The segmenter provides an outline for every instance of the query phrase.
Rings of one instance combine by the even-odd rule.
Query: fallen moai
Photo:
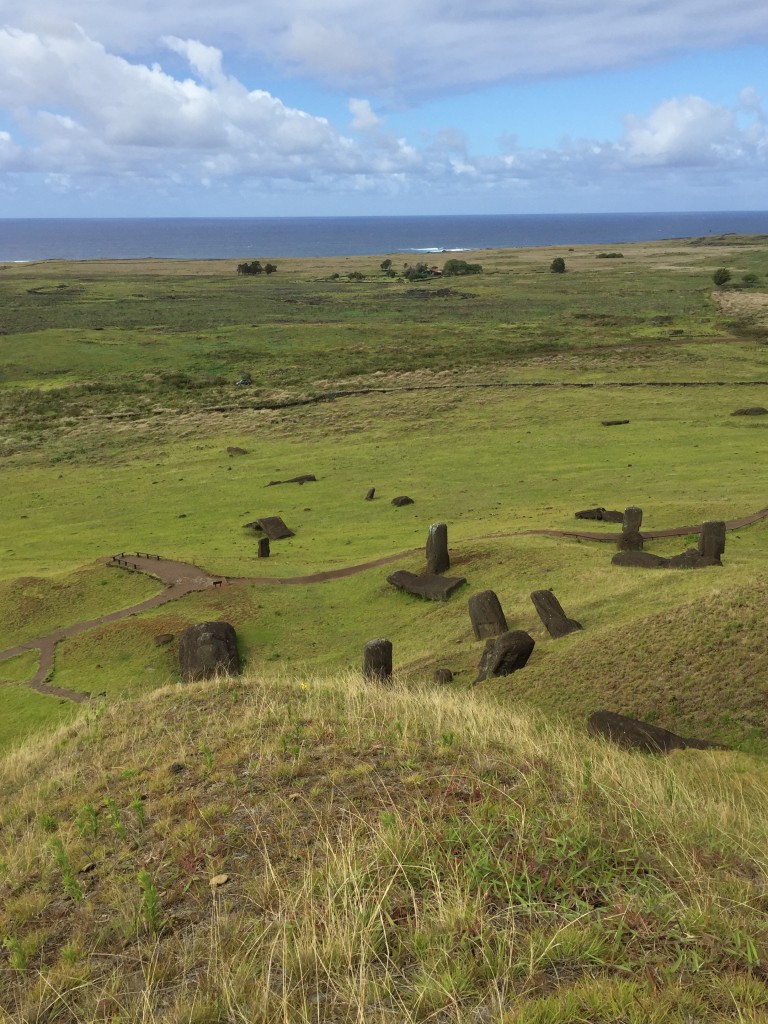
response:
[[[568,618],[559,602],[551,590],[539,590],[531,593],[530,597],[542,622],[552,638],[557,639],[584,628],[578,621]]]
[[[709,741],[683,737],[665,729],[608,710],[599,710],[588,717],[587,728],[590,736],[603,738],[628,750],[635,750],[647,753],[664,753],[678,749],[729,749],[723,746]]]
[[[768,414],[768,409],[761,407],[747,407],[745,408],[740,408],[733,411],[730,415],[733,416],[751,416]]]
[[[179,647],[179,661],[182,680],[188,682],[207,679],[219,675],[236,675],[240,673],[240,661],[237,649],[236,633],[232,625],[222,621],[200,623],[188,627],[181,633]]]
[[[283,484],[294,483],[302,485],[307,482],[316,482],[317,480],[316,476],[312,474],[306,474],[283,480],[277,480],[271,481],[265,486],[274,486]]]
[[[643,551],[619,551],[612,557],[612,564],[631,567],[650,568],[695,569],[722,566],[721,557],[725,549],[726,525],[724,521],[708,521],[702,524],[697,548],[690,548],[679,554],[669,557],[664,557]]]
[[[612,420],[607,420],[601,421],[602,426],[607,426],[622,425],[627,424],[631,421],[628,419],[616,419]]]
[[[450,578],[428,573],[418,575],[404,570],[399,570],[387,576],[387,581],[393,586],[419,597],[431,600],[446,600],[459,588],[467,582],[464,577]]]
[[[485,590],[471,596],[468,601],[468,610],[475,639],[485,639],[507,632],[509,628],[497,595],[491,590]]]
[[[391,503],[393,506],[400,507],[406,506],[414,503],[414,500],[408,496],[402,495],[403,496],[398,496],[392,499]]]
[[[390,681],[392,674],[392,655],[393,647],[391,641],[385,638],[378,638],[367,643],[364,648],[362,671],[364,678],[381,682]]]
[[[243,455],[247,454],[247,450],[237,446],[228,446],[226,450],[230,456],[239,455]]]
[[[447,525],[443,523],[437,523],[430,526],[426,546],[426,572],[430,574],[440,574],[446,571],[450,566],[450,559],[448,549]]]
[[[506,676],[524,667],[527,663],[535,646],[535,641],[527,632],[520,630],[506,631],[499,636],[487,640],[485,648],[480,660],[477,677],[473,682],[473,686],[489,678]]]
[[[608,510],[602,507],[582,510],[575,513],[575,518],[586,520],[595,520],[614,523],[622,523],[624,514],[619,511]]]
[[[449,669],[445,667],[440,667],[435,669],[433,677],[434,682],[439,685],[445,685],[453,680],[453,672]]]
[[[253,530],[255,532],[264,532],[270,540],[274,540],[286,538],[296,535],[286,525],[280,516],[272,516],[270,517],[263,517],[246,524],[244,524],[244,528]]]

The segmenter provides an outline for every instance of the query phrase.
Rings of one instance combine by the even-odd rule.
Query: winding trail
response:
[[[282,577],[226,577],[214,574],[194,564],[166,559],[150,553],[122,554],[101,559],[104,564],[128,571],[140,572],[155,577],[167,587],[162,592],[135,605],[63,627],[42,636],[0,651],[0,663],[29,651],[39,651],[39,666],[34,676],[25,685],[40,693],[80,703],[89,699],[89,694],[55,686],[48,682],[53,673],[56,647],[60,640],[80,634],[98,626],[130,617],[174,601],[191,593],[236,585],[309,585],[352,576],[368,570],[395,562],[419,552],[421,548],[409,549],[362,563],[300,576]],[[541,528],[481,535],[475,540],[486,540],[535,535],[615,544],[621,533],[573,530],[557,530]],[[701,523],[658,530],[642,530],[645,539],[658,539],[698,534],[701,528]],[[768,518],[768,506],[746,516],[726,521],[726,530],[731,531],[743,528]]]

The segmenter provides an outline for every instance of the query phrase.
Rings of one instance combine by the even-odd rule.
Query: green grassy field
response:
[[[511,620],[536,632],[529,591],[550,585],[596,640],[647,616],[665,614],[756,577],[767,568],[760,526],[731,536],[726,568],[709,573],[637,574],[612,568],[608,546],[514,534],[533,528],[573,528],[578,507],[642,505],[648,529],[733,517],[764,507],[768,422],[729,416],[738,406],[768,404],[768,351],[754,322],[761,289],[713,291],[711,271],[720,264],[766,277],[768,253],[763,243],[730,246],[681,243],[623,246],[624,259],[601,260],[590,246],[566,252],[567,274],[548,273],[553,249],[482,253],[483,275],[410,284],[382,276],[376,260],[285,260],[270,279],[241,279],[229,263],[140,261],[6,266],[0,273],[2,308],[0,419],[4,482],[0,511],[7,528],[0,566],[0,640],[6,647],[151,596],[159,583],[99,566],[97,560],[121,550],[153,550],[231,576],[298,576],[422,547],[430,522],[447,521],[454,565],[469,584],[448,606],[425,606],[391,590],[385,568],[323,585],[240,587],[202,595],[65,640],[58,646],[53,682],[68,689],[122,695],[142,692],[175,678],[175,648],[154,648],[154,636],[206,617],[233,620],[248,664],[336,670],[358,664],[362,644],[373,635],[392,634],[402,670],[423,675],[448,658],[463,683],[471,678],[478,656],[464,608],[468,593],[496,588]],[[297,535],[273,546],[269,562],[257,560],[255,539],[242,524],[273,513],[281,515]],[[269,482],[314,472],[316,483],[268,487]],[[550,642],[541,639],[530,668],[551,663]],[[405,492],[416,504],[395,510],[389,499]],[[338,390],[352,393],[333,401],[310,401]],[[670,554],[681,546],[670,540],[651,549]],[[418,552],[397,565],[419,571]],[[252,374],[252,387],[234,386],[242,371]],[[345,280],[350,269],[367,274],[362,283]],[[601,420],[629,418],[622,427],[605,428]],[[377,500],[362,501],[371,485]]]

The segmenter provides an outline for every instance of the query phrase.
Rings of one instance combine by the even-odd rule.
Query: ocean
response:
[[[377,254],[457,252],[476,249],[588,244],[605,245],[727,233],[768,233],[768,212],[721,212],[537,215],[485,215],[397,217],[98,219],[0,219],[0,262],[107,259],[162,258],[192,259],[310,257]]]

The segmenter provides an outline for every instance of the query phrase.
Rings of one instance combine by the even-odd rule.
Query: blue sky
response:
[[[505,213],[765,209],[768,160],[768,8],[748,0],[527,0],[387,0],[285,0],[269,6],[254,0],[97,0],[0,0],[0,216],[234,216],[453,213]]]

